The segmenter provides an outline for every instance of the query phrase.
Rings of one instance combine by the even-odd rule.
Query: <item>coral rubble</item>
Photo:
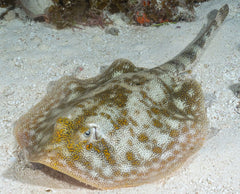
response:
[[[166,22],[175,22],[183,20],[186,21],[192,21],[194,18],[194,7],[196,4],[208,0],[48,0],[52,1],[52,5],[46,8],[48,9],[41,11],[45,13],[44,16],[44,21],[52,24],[59,29],[76,26],[76,24],[87,25],[98,25],[103,27],[112,22],[108,18],[109,14],[119,13],[123,13],[129,18],[130,24],[134,24],[148,26],[154,24],[158,24]],[[0,3],[0,7],[5,7],[15,3],[15,0],[2,0]],[[27,7],[22,5],[27,3],[32,4],[31,1],[40,1],[38,0],[18,0],[18,5],[26,8]],[[26,12],[33,12],[34,8],[32,6],[28,6],[33,10],[26,10]],[[33,20],[34,19],[39,17],[34,16]],[[39,4],[35,2],[36,6]]]

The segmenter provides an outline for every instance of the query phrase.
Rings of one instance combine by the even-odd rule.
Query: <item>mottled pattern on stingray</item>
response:
[[[228,6],[226,5],[218,11],[214,10],[209,15],[209,22],[201,31],[198,36],[184,51],[168,62],[158,67],[152,69],[136,68],[131,62],[125,59],[118,59],[102,74],[94,78],[82,80],[69,76],[64,77],[49,86],[47,96],[17,121],[14,130],[17,141],[26,154],[28,160],[32,162],[41,163],[75,178],[85,183],[101,189],[113,189],[113,188],[134,186],[146,183],[150,183],[160,177],[165,177],[180,165],[201,147],[207,134],[207,120],[204,105],[204,98],[200,85],[194,80],[183,77],[179,72],[188,68],[190,63],[194,60],[208,39],[225,18],[228,12]]]

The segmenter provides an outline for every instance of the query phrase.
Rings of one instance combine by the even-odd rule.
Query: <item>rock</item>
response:
[[[5,20],[8,21],[14,20],[16,18],[16,14],[14,10],[12,10],[8,11],[8,12],[4,17]]]
[[[106,28],[105,32],[108,34],[110,34],[116,36],[118,35],[119,31],[119,29],[115,27],[108,27],[110,28]]]

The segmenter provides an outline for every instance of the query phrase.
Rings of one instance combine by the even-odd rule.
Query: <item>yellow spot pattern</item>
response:
[[[126,153],[126,159],[131,162],[132,165],[135,166],[139,166],[140,165],[140,161],[136,159],[133,153],[129,151],[127,152]]]
[[[149,139],[147,135],[143,133],[139,135],[138,138],[139,141],[144,143],[148,141]]]

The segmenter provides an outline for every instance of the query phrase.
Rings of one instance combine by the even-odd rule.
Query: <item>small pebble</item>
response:
[[[236,97],[239,98],[240,98],[240,83],[236,83],[238,84],[234,84],[230,86],[230,88],[233,92]]]
[[[8,11],[8,12],[4,17],[5,20],[8,21],[14,20],[16,17],[15,11],[13,10],[12,10]]]
[[[112,34],[111,35],[117,36],[119,32],[119,29],[115,27],[112,27],[108,28],[104,31],[108,34]]]

